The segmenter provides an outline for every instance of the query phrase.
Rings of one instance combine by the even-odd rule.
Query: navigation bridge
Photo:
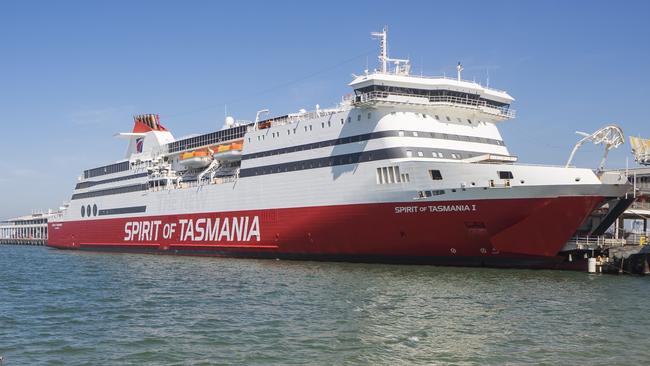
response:
[[[379,39],[381,52],[379,56],[381,68],[371,72],[365,70],[364,75],[358,76],[349,84],[354,90],[353,102],[354,106],[374,107],[391,107],[409,105],[409,107],[422,108],[444,117],[440,121],[454,121],[445,112],[453,110],[455,115],[464,114],[464,118],[473,119],[477,118],[492,122],[514,118],[516,114],[514,110],[510,109],[510,104],[515,100],[507,92],[483,86],[473,81],[462,80],[463,66],[458,62],[456,78],[419,76],[410,74],[410,59],[396,59],[388,57],[387,32],[386,27],[382,32],[372,34]]]

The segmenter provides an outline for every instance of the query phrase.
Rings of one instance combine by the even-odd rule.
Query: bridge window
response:
[[[361,114],[358,114],[357,117],[357,121],[361,121]]]
[[[502,179],[513,179],[513,173],[510,171],[498,171],[499,178]]]
[[[443,179],[441,174],[440,170],[428,170],[429,174],[432,180],[441,180]]]

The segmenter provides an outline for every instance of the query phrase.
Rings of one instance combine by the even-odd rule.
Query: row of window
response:
[[[109,174],[116,173],[128,170],[130,166],[129,161],[124,161],[119,163],[108,165],[84,171],[84,178],[86,179],[98,176]]]
[[[430,116],[424,113],[414,113],[417,117],[428,118]],[[442,121],[439,115],[435,115],[433,116],[436,121],[440,122]],[[468,117],[466,120],[468,124],[473,125],[474,122],[470,119]],[[445,116],[447,122],[452,122],[452,118],[448,116]],[[457,122],[462,123],[463,123],[463,119],[459,117],[456,117]],[[392,111],[394,112],[391,112],[392,115],[394,115],[398,112]],[[413,113],[411,112],[401,112],[404,113]],[[475,121],[475,122],[480,123],[480,121]]]
[[[307,169],[347,164],[353,164],[361,162],[404,158],[413,156],[411,148],[395,147],[333,156],[283,163],[243,169],[240,172],[240,177],[279,173]],[[454,154],[459,157],[465,157],[470,158],[479,155],[480,153],[457,151],[454,153],[447,151],[446,154]],[[423,149],[423,155],[430,156],[434,153],[431,149]]]
[[[442,180],[443,178],[441,173],[440,170],[428,170],[429,175],[432,180]],[[513,179],[513,173],[510,171],[498,171],[497,173],[500,179],[506,179],[508,180]],[[473,186],[476,183],[472,183]]]
[[[287,129],[287,135],[296,134],[297,132],[297,126],[291,129]],[[321,128],[325,128],[325,126],[330,127],[332,126],[331,120],[326,122],[321,122]],[[313,125],[305,125],[303,127],[305,132],[313,131]],[[272,138],[279,138],[281,135],[280,131],[270,133]],[[257,136],[257,141],[265,141],[265,134],[261,134]],[[357,114],[357,121],[361,121],[361,114]],[[341,118],[340,122],[342,126],[345,122],[345,119]],[[367,118],[370,119],[372,115],[369,111],[367,114]],[[351,121],[351,117],[347,116],[347,122],[350,123]],[[251,137],[249,137],[247,142],[251,142]]]
[[[386,167],[378,167],[376,170],[376,184],[384,184],[403,183],[401,182],[407,183],[411,180],[408,173],[400,173],[399,166],[390,166]]]
[[[125,186],[114,188],[99,190],[88,192],[80,193],[76,193],[72,195],[72,200],[86,198],[118,194],[133,192],[144,190],[148,190],[149,187],[148,184],[137,184],[135,185]]]
[[[461,104],[464,99],[467,104],[471,104],[473,105],[482,102],[490,106],[501,108],[506,108],[510,106],[506,103],[500,102],[483,98],[478,94],[472,94],[458,91],[435,89],[437,90],[430,90],[413,88],[409,88],[381,85],[373,85],[362,88],[356,89],[355,92],[366,93],[374,91],[411,95],[415,95],[432,98],[447,97],[456,97]]]
[[[222,142],[243,138],[247,130],[248,125],[242,125],[202,135],[180,140],[167,144],[168,153],[171,153],[216,144]]]
[[[319,148],[351,143],[365,141],[387,137],[401,137],[408,136],[424,138],[430,138],[463,141],[504,146],[503,141],[492,139],[479,137],[439,133],[418,131],[408,131],[402,130],[398,131],[392,130],[390,131],[382,131],[351,136],[305,144],[270,150],[244,155],[241,160],[252,159],[314,149]],[[439,151],[432,153],[432,157],[445,158],[445,155]],[[455,153],[451,153],[450,158],[457,159],[462,158],[460,154]],[[424,153],[418,152],[418,157],[424,157]]]
[[[422,191],[418,191],[418,198],[428,198],[434,196],[441,195],[445,194],[445,190],[426,190]]]
[[[387,148],[383,149],[331,156],[291,162],[269,165],[259,167],[242,169],[239,176],[242,177],[286,172],[316,168],[358,163],[362,162],[402,158],[405,157],[404,152],[402,148]]]
[[[82,204],[81,209],[81,217],[85,217],[86,216],[90,217],[93,216],[97,216],[98,212],[98,208],[96,204],[93,204],[92,209],[91,211],[91,205],[83,206]]]
[[[121,214],[134,213],[141,213],[146,211],[146,206],[138,206],[119,208],[107,209],[103,209],[99,210],[97,204],[93,204],[91,208],[91,205],[81,206],[81,217],[93,217],[100,216]]]
[[[431,157],[436,158],[443,158],[447,157],[447,155],[439,151],[432,151],[431,153]],[[462,159],[463,157],[461,153],[448,153],[448,158],[455,159]],[[413,151],[411,150],[407,150],[406,152],[406,156],[409,157],[413,157]],[[417,151],[417,157],[425,157],[425,153],[422,151]],[[469,153],[467,156],[470,157]]]
[[[76,184],[75,189],[79,189],[88,188],[97,185],[110,183],[144,177],[148,176],[148,173],[140,173],[138,174],[128,175],[96,181],[91,181],[81,182]]]

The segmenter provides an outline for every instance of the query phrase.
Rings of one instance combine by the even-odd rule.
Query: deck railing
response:
[[[491,104],[484,100],[470,98],[466,97],[448,96],[429,96],[425,95],[401,93],[381,91],[373,91],[357,95],[355,99],[355,103],[367,103],[380,101],[402,103],[408,103],[424,105],[435,105],[440,104],[459,105],[473,107],[480,109],[486,113],[497,115],[501,117],[512,118],[516,117],[516,111],[508,107],[504,107]],[[389,99],[392,97],[409,98],[403,100]]]

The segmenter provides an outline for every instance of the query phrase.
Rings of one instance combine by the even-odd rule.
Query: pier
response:
[[[618,170],[625,173],[633,187],[632,191],[618,200],[612,200],[606,205],[596,210],[582,227],[580,232],[567,243],[560,253],[565,259],[562,269],[587,270],[591,272],[617,274],[631,274],[650,275],[650,232],[648,228],[648,221],[650,217],[650,168],[645,168]]]
[[[36,212],[29,215],[19,217],[6,220],[0,222],[0,244],[25,245],[46,245],[48,236],[48,219],[59,214],[59,211],[48,210],[47,212]]]

